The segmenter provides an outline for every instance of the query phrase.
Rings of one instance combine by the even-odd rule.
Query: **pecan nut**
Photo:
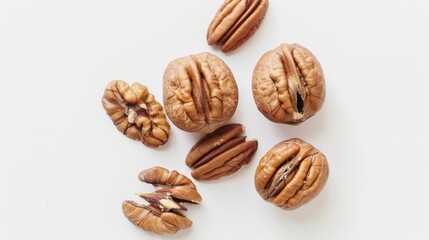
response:
[[[155,167],[142,171],[138,176],[139,180],[143,182],[151,184],[156,187],[158,192],[161,191],[165,191],[170,192],[172,197],[177,200],[194,203],[200,203],[202,199],[196,188],[194,184],[190,179],[174,170],[170,171],[167,169],[160,167]]]
[[[164,212],[157,208],[152,206],[140,205],[133,201],[123,201],[122,206],[123,211],[125,215],[131,222],[145,230],[153,232],[160,234],[168,233],[169,234],[173,234],[182,229],[187,229],[192,225],[192,221],[183,215],[177,212]]]
[[[280,143],[276,145],[266,153],[260,161],[255,174],[255,186],[258,192],[263,199],[285,210],[293,210],[305,204],[317,196],[324,186],[327,180],[329,173],[328,163],[326,157],[318,150],[311,145],[300,139],[295,138]]]
[[[229,120],[233,115],[236,109],[238,102],[238,89],[233,75],[230,69],[221,59],[214,55],[209,53],[202,53],[177,59],[171,62],[166,68],[163,79],[163,99],[166,112],[171,121],[179,128],[185,131],[192,132],[201,132],[206,133],[211,132]]]
[[[222,5],[211,22],[207,32],[207,41],[210,46],[215,45],[220,47],[221,51],[226,52],[232,51],[240,46],[252,36],[258,28],[264,18],[268,5],[268,0],[226,0]]]
[[[249,163],[257,149],[258,142],[255,140],[246,141],[246,136],[238,136],[244,132],[244,127],[240,124],[231,124],[218,128],[217,130],[198,141],[190,151],[186,159],[186,165],[193,168],[192,175],[196,180],[215,180],[232,174],[239,170],[242,166]]]
[[[325,84],[323,72],[320,64],[313,54],[309,50],[298,44],[281,44],[280,46],[264,54],[259,61],[254,69],[252,85],[254,100],[259,110],[265,117],[274,122],[291,124],[295,125],[303,122],[312,116],[321,109],[325,98]]]
[[[161,104],[156,101],[154,95],[150,94],[147,88],[143,85],[138,83],[134,83],[130,86],[125,82],[121,80],[117,80],[109,83],[105,90],[102,100],[102,105],[118,130],[128,137],[135,140],[140,141],[144,144],[150,147],[158,147],[166,143],[168,139],[170,131],[170,127],[167,121]]]
[[[170,171],[161,167],[154,167],[150,169],[142,171],[139,175],[139,179],[144,182],[152,184],[158,189],[151,193],[142,193],[138,194],[141,198],[146,200],[150,205],[139,204],[133,201],[123,201],[122,208],[124,214],[131,222],[147,231],[151,231],[160,234],[167,233],[172,234],[182,229],[188,228],[192,225],[192,221],[187,218],[180,210],[186,211],[188,209],[181,204],[184,202],[199,204],[202,199],[195,186],[190,179],[181,174],[176,171]]]

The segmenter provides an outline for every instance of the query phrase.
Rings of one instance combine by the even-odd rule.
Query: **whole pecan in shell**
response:
[[[142,171],[137,177],[142,181],[153,185],[158,189],[151,193],[141,193],[137,195],[146,200],[151,205],[140,205],[133,201],[123,201],[122,208],[124,214],[131,222],[147,231],[150,231],[161,234],[166,233],[175,233],[179,230],[188,228],[192,225],[192,221],[179,211],[188,209],[181,204],[184,202],[199,204],[202,199],[195,186],[190,179],[174,170],[173,171],[160,167],[155,167]]]
[[[107,113],[119,131],[130,138],[139,141],[148,146],[153,147],[158,147],[166,143],[168,139],[170,131],[170,127],[167,121],[161,104],[156,101],[154,96],[150,94],[147,88],[143,85],[139,83],[134,83],[130,86],[125,82],[121,80],[117,80],[109,83],[105,90],[102,100],[102,104]]]
[[[198,141],[190,151],[186,159],[186,165],[193,168],[192,175],[196,180],[215,180],[232,174],[239,170],[242,166],[248,164],[256,151],[258,143],[257,140],[246,141],[246,136],[238,136],[244,132],[244,127],[240,124],[230,124],[219,128],[215,131]]]
[[[322,107],[325,97],[325,84],[323,72],[320,64],[313,54],[309,50],[298,44],[281,44],[280,46],[264,54],[258,62],[254,70],[252,85],[254,100],[260,112],[271,121],[279,123],[284,123],[296,125],[303,122],[315,114]]]
[[[268,5],[268,0],[226,0],[222,5],[211,22],[207,32],[207,41],[210,46],[215,45],[219,47],[224,52],[232,51],[240,46],[252,36],[258,28],[264,18]]]
[[[255,186],[258,192],[263,199],[285,210],[293,210],[305,204],[318,195],[323,188],[327,180],[329,173],[328,163],[326,157],[318,150],[311,145],[300,139],[295,138],[280,143],[276,145],[263,156],[256,170],[255,177]]]
[[[171,62],[166,68],[163,79],[163,99],[166,112],[171,121],[179,128],[185,131],[192,132],[201,132],[206,133],[211,132],[229,120],[233,115],[236,109],[238,102],[238,89],[233,75],[230,69],[221,59],[214,55],[209,53],[202,53],[177,59]]]

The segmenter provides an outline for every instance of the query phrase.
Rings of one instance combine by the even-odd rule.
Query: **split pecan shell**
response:
[[[144,144],[150,147],[158,147],[166,143],[169,137],[170,131],[170,127],[167,121],[161,104],[156,101],[154,95],[150,94],[147,87],[139,83],[134,83],[130,86],[125,81],[117,80],[109,83],[105,90],[102,100],[102,105],[118,130],[128,137],[135,140],[140,141]]]
[[[274,122],[291,124],[293,125],[300,124],[320,110],[324,102],[325,96],[325,84],[323,72],[320,64],[313,54],[309,50],[298,44],[281,44],[280,46],[264,54],[256,65],[253,75],[252,87],[254,100],[259,110],[265,117]]]
[[[277,144],[262,157],[256,171],[254,180],[256,189],[263,199],[285,210],[293,210],[305,204],[317,196],[324,186],[328,178],[329,170],[327,159],[322,153],[311,145],[300,139],[295,138]]]
[[[246,136],[240,136],[244,131],[244,127],[240,124],[230,124],[219,128],[217,130],[198,141],[190,151],[186,159],[186,165],[193,168],[191,175],[197,180],[215,180],[232,174],[236,172],[244,165],[249,163],[257,149],[258,142],[255,140],[246,141]]]

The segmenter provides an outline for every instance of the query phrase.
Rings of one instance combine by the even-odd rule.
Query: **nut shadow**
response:
[[[291,125],[279,123],[275,123],[273,127],[273,133],[278,137],[285,140],[296,137],[301,138],[305,141],[307,141],[306,138],[311,144],[311,139],[318,138],[322,137],[327,132],[325,127],[328,119],[327,112],[321,109],[321,111],[315,114],[315,115],[299,125]]]

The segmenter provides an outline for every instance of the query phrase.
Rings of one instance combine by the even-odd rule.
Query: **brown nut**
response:
[[[325,97],[325,85],[323,72],[319,63],[313,54],[309,50],[298,44],[281,44],[280,46],[264,54],[259,61],[254,69],[252,85],[254,100],[259,110],[265,117],[274,122],[291,124],[295,125],[303,122],[315,114],[322,107]]]
[[[246,141],[246,136],[238,136],[244,132],[244,127],[240,124],[231,124],[218,128],[217,130],[198,141],[190,151],[186,159],[186,165],[193,168],[192,175],[196,180],[215,180],[232,174],[239,170],[242,166],[248,164],[256,151],[258,143],[257,140]]]
[[[174,170],[170,171],[161,167],[154,167],[140,173],[138,177],[141,181],[152,184],[158,189],[154,192],[150,193],[141,193],[137,195],[146,200],[151,205],[140,205],[132,201],[124,201],[122,204],[123,213],[131,222],[147,231],[151,231],[159,234],[166,233],[175,233],[179,230],[189,228],[193,222],[180,212],[180,210],[188,210],[180,203],[185,202],[199,204],[202,199],[195,186],[190,179]]]
[[[211,22],[207,32],[207,41],[210,46],[215,45],[220,47],[221,51],[226,52],[232,51],[240,46],[252,36],[258,28],[264,18],[268,5],[268,0],[226,0],[222,5]]]
[[[324,186],[327,180],[329,173],[328,163],[326,157],[318,150],[311,145],[300,139],[295,138],[280,143],[276,145],[266,153],[260,161],[255,174],[255,186],[258,192],[263,199],[285,210],[293,210],[305,204],[317,196]]]
[[[107,113],[119,131],[130,138],[141,142],[150,147],[158,147],[166,143],[168,139],[170,131],[170,127],[167,121],[161,104],[156,101],[154,96],[148,92],[148,89],[144,86],[138,83],[134,83],[130,86],[125,82],[121,80],[117,80],[109,83],[105,90],[102,100],[102,104]]]
[[[159,209],[155,207],[151,206],[140,205],[132,201],[123,201],[122,205],[123,213],[131,222],[145,230],[153,232],[160,234],[168,233],[169,234],[174,234],[179,230],[188,228],[193,224],[188,218],[177,212],[164,212]]]
[[[226,64],[218,57],[208,52],[177,59],[171,62],[166,68],[163,79],[163,99],[166,112],[171,121],[179,128],[185,131],[192,132],[201,132],[206,133],[211,132],[229,120],[233,115],[236,109],[238,102],[238,89],[233,74]]]
[[[155,167],[142,171],[138,176],[139,180],[143,182],[152,184],[157,188],[157,192],[161,191],[165,191],[169,192],[174,199],[181,201],[189,202],[194,203],[200,203],[202,199],[196,188],[196,187],[190,179],[174,170],[170,171],[167,169],[160,167]]]

